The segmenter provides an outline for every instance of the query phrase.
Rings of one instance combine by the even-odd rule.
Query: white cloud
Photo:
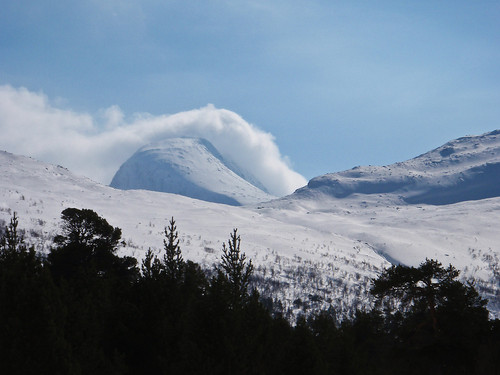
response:
[[[83,114],[55,107],[44,94],[32,92],[26,89],[3,85],[0,89],[0,130],[2,134],[0,141],[0,148],[13,153],[32,156],[45,161],[63,165],[78,174],[84,175],[103,183],[109,183],[119,166],[140,147],[148,143],[164,138],[184,136],[203,137],[209,140],[220,152],[257,177],[272,194],[280,196],[291,193],[295,189],[306,184],[304,177],[292,170],[287,162],[287,158],[281,155],[272,135],[263,131],[248,123],[236,113],[209,105],[202,108],[172,115],[153,116],[146,114],[137,114],[127,121],[119,107],[114,106],[101,111],[97,119],[88,114]]]

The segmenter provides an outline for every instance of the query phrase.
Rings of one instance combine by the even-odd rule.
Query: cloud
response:
[[[23,88],[15,88],[9,85],[1,85],[0,90],[0,130],[2,134],[0,141],[0,148],[13,153],[27,155],[49,162],[63,165],[78,174],[84,175],[102,183],[109,183],[120,165],[141,146],[161,139],[181,136],[202,137],[208,139],[221,153],[255,176],[274,195],[283,196],[306,184],[304,177],[291,169],[286,157],[281,155],[272,135],[259,129],[234,112],[209,105],[202,108],[170,115],[153,116],[148,114],[136,114],[127,119],[117,105],[100,111],[96,117],[66,109],[58,108],[42,93],[36,93]]]

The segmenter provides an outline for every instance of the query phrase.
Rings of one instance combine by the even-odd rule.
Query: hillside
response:
[[[500,220],[500,199],[496,198],[439,206],[392,203],[384,197],[372,194],[366,199],[353,196],[341,200],[327,196],[305,199],[287,198],[253,206],[237,207],[206,202],[172,194],[138,190],[117,190],[74,175],[64,168],[43,163],[24,157],[2,152],[0,156],[0,219],[7,222],[14,210],[19,214],[21,227],[27,230],[27,236],[43,253],[58,230],[61,210],[68,207],[91,208],[113,225],[122,228],[125,245],[120,251],[141,259],[148,248],[162,249],[163,227],[172,216],[176,218],[181,238],[181,247],[185,258],[198,262],[209,268],[220,258],[221,246],[233,228],[238,228],[242,238],[242,248],[256,266],[256,276],[263,281],[261,285],[263,295],[273,295],[283,301],[295,314],[305,308],[334,306],[341,313],[348,314],[354,307],[369,303],[367,292],[372,278],[391,262],[417,265],[427,257],[437,259],[445,264],[452,263],[463,272],[463,277],[476,279],[482,294],[491,299],[490,309],[499,313],[499,234],[496,223]]]
[[[500,196],[500,131],[495,131],[479,136],[468,136],[449,142],[438,148],[410,160],[385,166],[375,166],[357,167],[346,171],[328,174],[314,178],[309,181],[308,185],[295,193],[296,197],[311,197],[317,194],[323,194],[338,198],[343,198],[358,194],[368,195],[379,194],[391,194],[407,203],[414,204],[422,204],[441,205]]]

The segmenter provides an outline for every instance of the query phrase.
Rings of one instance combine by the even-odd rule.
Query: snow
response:
[[[51,238],[59,229],[61,211],[68,207],[93,209],[113,225],[121,228],[126,245],[119,252],[142,259],[149,247],[159,252],[163,245],[163,230],[172,216],[176,219],[181,239],[183,257],[210,267],[220,258],[222,243],[227,240],[233,228],[237,227],[242,239],[242,249],[253,262],[258,276],[273,280],[278,286],[269,285],[268,291],[290,305],[297,298],[304,300],[320,297],[320,308],[332,305],[342,313],[353,307],[369,304],[368,289],[372,278],[393,262],[416,266],[427,258],[437,259],[445,265],[452,264],[461,270],[463,279],[474,279],[482,294],[490,300],[489,309],[498,316],[500,312],[500,233],[500,198],[496,197],[446,204],[410,204],[404,199],[414,192],[408,188],[386,193],[353,193],[339,199],[327,188],[302,188],[293,195],[267,202],[243,206],[235,206],[213,203],[174,194],[140,190],[118,190],[75,175],[61,167],[42,163],[32,159],[0,152],[0,220],[8,222],[14,210],[19,214],[21,228],[26,228],[28,238],[42,252],[47,252]],[[457,173],[494,162],[498,156],[498,135],[491,133],[484,136],[463,138],[407,162],[398,164],[397,178],[403,175],[405,165],[411,165],[424,176],[426,189],[436,183],[433,179],[454,179]],[[379,171],[379,175],[370,176],[369,181],[381,181],[387,167],[360,167],[358,172]],[[346,174],[339,173],[324,179],[346,181]],[[456,152],[443,157],[440,152],[451,145]],[[423,166],[430,161],[436,161],[434,169],[428,170]],[[349,178],[356,183],[352,173]]]
[[[344,198],[356,193],[365,194],[395,194],[408,203],[447,204],[500,196],[500,131],[495,131],[479,136],[472,136],[460,138],[450,142],[436,149],[410,160],[386,166],[377,166],[357,167],[350,170],[316,177],[309,182],[307,187],[300,189],[296,192],[297,196],[311,196],[319,192],[339,198]]]
[[[110,186],[121,189],[141,189],[178,194],[212,202],[234,205],[241,205],[255,203],[276,198],[264,192],[261,184],[247,173],[245,175],[235,164],[225,160],[208,140],[193,138],[171,138],[142,147],[128,160],[123,164],[115,175]]]

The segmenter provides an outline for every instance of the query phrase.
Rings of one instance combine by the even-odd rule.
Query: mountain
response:
[[[26,238],[42,253],[48,251],[53,236],[59,232],[61,211],[68,207],[87,208],[94,210],[111,224],[122,229],[124,244],[119,250],[120,254],[134,256],[140,260],[149,248],[159,252],[163,247],[163,229],[173,215],[177,223],[183,257],[196,262],[209,269],[220,259],[222,242],[226,241],[233,228],[237,228],[242,240],[242,249],[255,265],[255,273],[261,295],[279,298],[294,316],[302,311],[333,306],[339,314],[350,314],[356,308],[369,305],[371,300],[368,291],[372,281],[387,265],[399,263],[416,266],[427,258],[437,259],[445,265],[452,264],[461,270],[462,279],[473,279],[482,295],[490,300],[488,307],[496,316],[500,316],[500,233],[497,226],[500,221],[500,196],[439,205],[409,203],[398,194],[412,194],[415,190],[393,190],[388,193],[352,193],[338,199],[329,188],[303,188],[292,195],[264,203],[239,207],[202,201],[174,194],[142,190],[118,190],[74,175],[65,168],[44,163],[26,157],[0,152],[0,224],[6,224],[14,211],[18,214],[21,228],[25,229]],[[430,186],[440,186],[431,178],[452,175],[451,171],[480,168],[494,160],[486,157],[496,142],[496,135],[491,133],[481,137],[469,137],[451,142],[460,162],[451,162],[452,158],[440,154],[447,146],[413,159],[415,166],[419,160],[448,162],[453,167],[448,174],[441,168],[430,169],[426,174]],[[474,138],[477,148],[470,148],[471,143]]]
[[[480,136],[470,136],[457,139],[429,152],[407,161],[381,167],[377,166],[357,167],[347,171],[323,175],[310,180],[307,187],[298,190],[295,196],[302,197],[313,196],[317,194],[325,194],[337,198],[343,198],[356,194],[368,195],[379,194],[391,194],[410,204],[424,204],[441,205],[500,196],[500,131],[494,131]]]
[[[243,173],[237,165],[223,158],[211,143],[204,139],[192,138],[171,138],[142,147],[129,159],[122,165],[113,178],[110,187],[126,190],[133,189],[142,189],[183,195],[189,197],[206,201],[234,205],[242,205],[256,203],[269,200],[275,197],[266,193],[263,187],[257,180],[247,173]]]

